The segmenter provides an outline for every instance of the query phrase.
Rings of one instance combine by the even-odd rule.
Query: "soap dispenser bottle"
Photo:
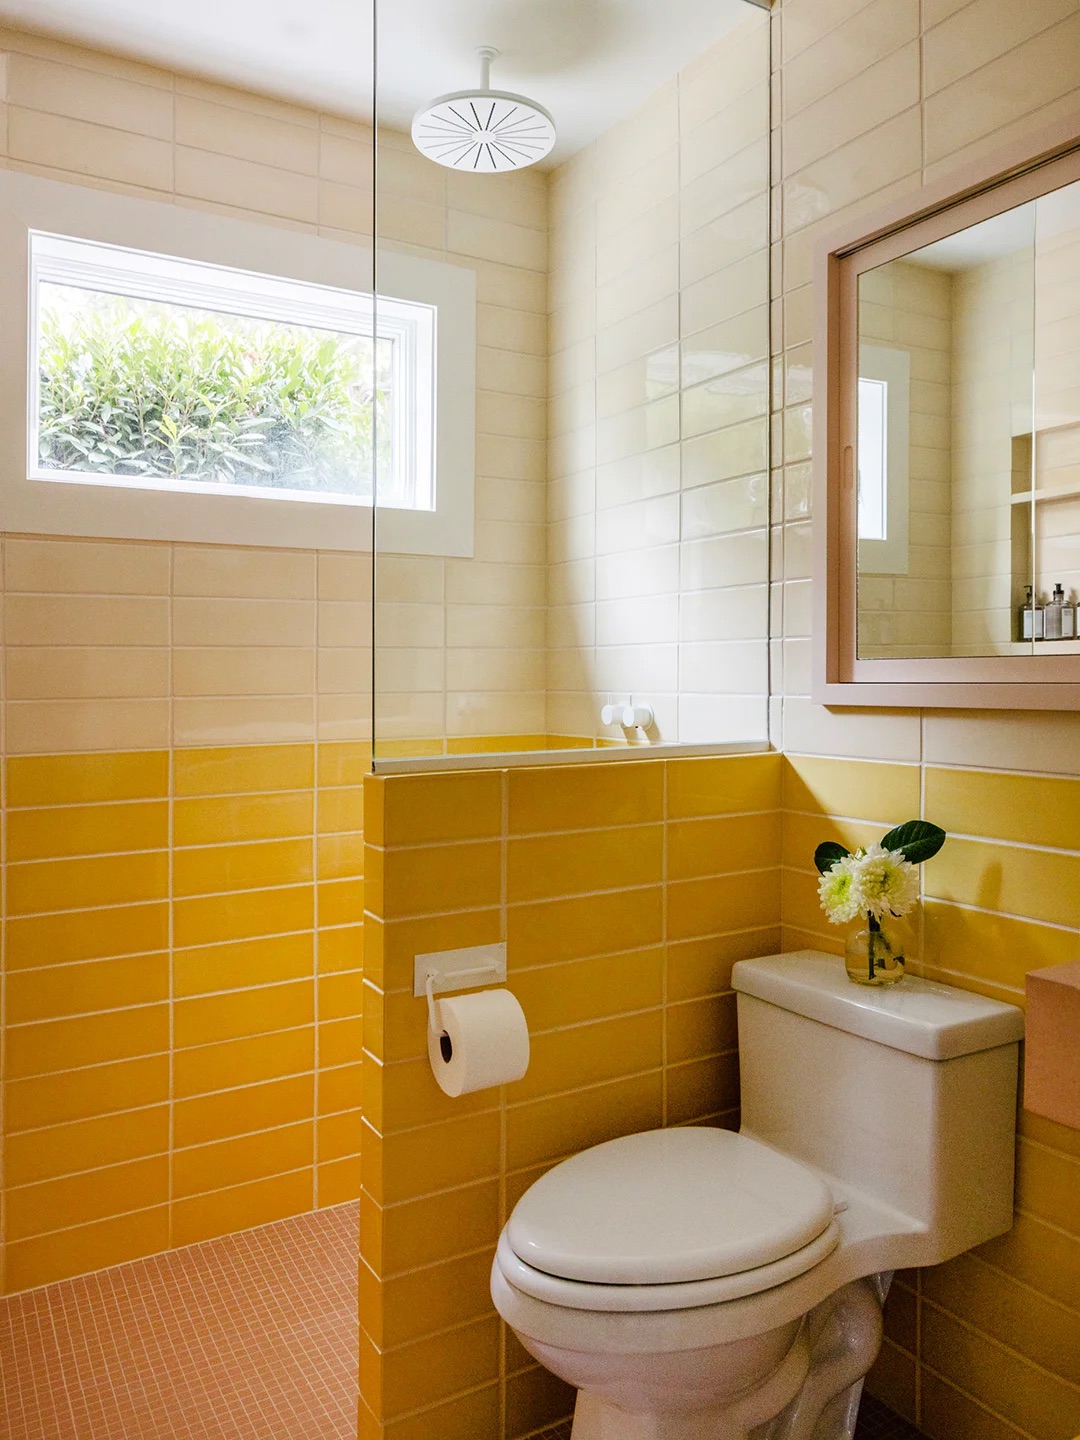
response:
[[[1077,611],[1075,603],[1072,599],[1066,597],[1063,588],[1059,583],[1057,590],[1061,592],[1062,604],[1062,624],[1061,639],[1075,639],[1077,634]]]
[[[1033,587],[1029,585],[1026,589],[1025,603],[1022,612],[1022,630],[1021,639],[1026,640],[1040,640],[1044,638],[1044,607],[1034,598]]]
[[[1047,640],[1060,640],[1062,636],[1062,613],[1064,597],[1062,586],[1058,583],[1053,592],[1052,597],[1045,607],[1044,618],[1044,635]]]

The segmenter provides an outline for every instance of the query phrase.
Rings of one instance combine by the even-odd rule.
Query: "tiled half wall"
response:
[[[361,1212],[361,1436],[407,1440],[523,1437],[570,1412],[571,1395],[506,1335],[491,1307],[487,1278],[500,1225],[521,1192],[554,1161],[593,1143],[662,1123],[737,1123],[738,1089],[734,997],[728,984],[734,959],[779,948],[780,758],[766,754],[716,759],[684,759],[372,779],[367,782],[363,1154]],[[412,994],[413,954],[506,938],[510,986],[524,1007],[532,1037],[531,1067],[522,1082],[450,1100],[434,1084],[426,1054],[426,1009]]]

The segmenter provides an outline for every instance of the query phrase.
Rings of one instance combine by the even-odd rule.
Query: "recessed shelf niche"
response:
[[[1031,432],[1013,436],[1012,449],[1011,537],[1012,587],[1015,616],[1014,638],[1022,650],[1030,647],[1021,637],[1022,613],[1028,585],[1032,585],[1036,599],[1045,603],[1059,582],[1064,588],[1067,600],[1076,606],[1080,603],[1080,420],[1042,427],[1032,436]],[[1080,654],[1080,638],[1036,641],[1036,649],[1066,654]]]

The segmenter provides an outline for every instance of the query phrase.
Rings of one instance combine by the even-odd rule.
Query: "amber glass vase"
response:
[[[868,914],[861,925],[848,934],[845,950],[845,962],[848,978],[855,983],[873,986],[889,985],[902,980],[905,973],[905,960],[902,946],[886,920],[881,923]]]

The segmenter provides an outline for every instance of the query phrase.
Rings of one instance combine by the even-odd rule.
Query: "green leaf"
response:
[[[819,872],[825,874],[840,860],[849,855],[850,851],[838,843],[829,841],[820,843],[816,849],[814,855],[814,862]]]
[[[100,299],[101,304],[71,317],[45,308],[41,316],[39,443],[44,463],[55,469],[100,470],[174,478],[226,480],[317,489],[333,488],[335,476],[371,474],[373,409],[384,422],[387,413],[388,353],[384,345],[357,338],[319,337],[270,323],[192,313],[132,314],[129,301]],[[379,439],[380,459],[389,458],[389,426],[383,425]]]
[[[885,835],[880,843],[886,850],[900,850],[909,862],[919,864],[935,855],[942,847],[947,837],[944,830],[928,821],[920,820],[911,820],[896,827]]]

